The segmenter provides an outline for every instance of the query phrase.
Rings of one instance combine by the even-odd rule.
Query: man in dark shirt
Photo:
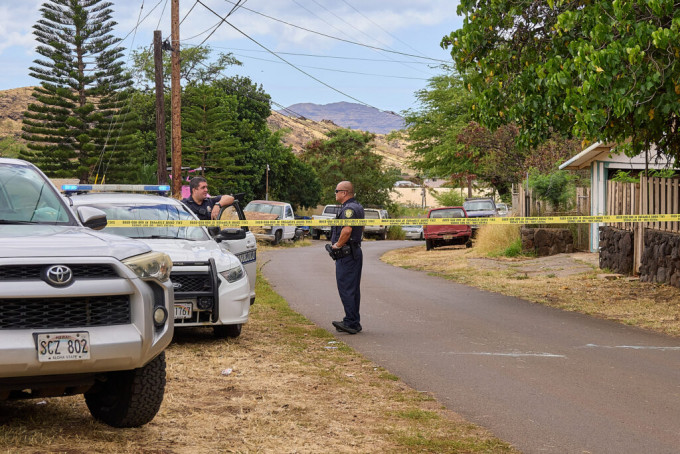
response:
[[[202,177],[193,177],[190,182],[191,196],[182,200],[182,202],[196,214],[200,220],[206,220],[217,219],[221,207],[228,206],[234,202],[234,198],[229,195],[225,195],[213,197],[208,197],[208,187],[206,179]]]
[[[347,244],[351,249],[351,254],[335,260],[336,270],[336,282],[345,313],[343,321],[332,321],[333,326],[339,331],[355,334],[362,330],[359,311],[360,305],[360,284],[363,260],[361,245],[364,226],[333,226],[331,232],[331,243],[333,249],[340,249]],[[335,187],[336,202],[343,204],[336,218],[341,219],[364,219],[364,209],[354,198],[354,189],[352,183],[348,181],[342,181]]]

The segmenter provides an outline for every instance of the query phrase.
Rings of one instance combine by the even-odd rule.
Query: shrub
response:
[[[475,250],[480,253],[492,256],[504,255],[505,256],[515,256],[521,254],[521,244],[520,227],[516,225],[498,225],[492,224],[481,226],[477,233],[477,239],[475,243]]]
[[[402,226],[396,225],[391,225],[393,226],[389,226],[387,234],[387,239],[392,240],[404,240],[405,238],[405,233],[401,227]]]

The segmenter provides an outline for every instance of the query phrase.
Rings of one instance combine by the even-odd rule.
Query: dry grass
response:
[[[570,311],[579,312],[680,337],[680,289],[666,285],[644,283],[634,280],[621,279],[609,281],[597,277],[603,271],[595,267],[585,267],[588,271],[575,274],[563,272],[563,268],[574,265],[575,261],[567,255],[562,255],[562,265],[554,261],[551,268],[546,270],[539,259],[480,259],[475,247],[471,250],[447,248],[426,252],[424,246],[409,248],[390,251],[382,257],[383,261],[398,266],[426,271],[431,274],[485,290],[522,298],[526,300]]]
[[[260,278],[258,284],[258,300],[240,338],[226,341],[214,339],[210,330],[181,330],[167,352],[167,383],[165,400],[157,417],[144,427],[133,429],[114,429],[92,420],[81,396],[64,398],[0,403],[0,453],[64,452],[72,454],[95,452],[191,453],[214,452],[313,453],[460,453],[497,453],[514,452],[509,446],[446,409],[429,395],[414,391],[387,371],[370,362],[295,312]]]
[[[497,255],[509,247],[515,242],[520,239],[520,228],[516,225],[492,225],[482,226],[478,229],[475,245],[475,253],[484,255],[489,254]]]

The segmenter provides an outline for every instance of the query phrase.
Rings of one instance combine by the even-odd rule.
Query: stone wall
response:
[[[534,251],[538,257],[553,255],[561,253],[570,253],[574,251],[573,240],[573,236],[570,230],[566,229],[530,228],[521,228],[522,251]]]
[[[644,245],[645,244],[640,271],[640,281],[647,282],[665,283],[676,287],[680,287],[680,235],[649,229],[645,229]]]
[[[633,275],[633,254],[634,236],[632,231],[623,230],[607,226],[601,226],[599,229],[599,267],[603,269],[607,268],[617,273],[629,275]]]

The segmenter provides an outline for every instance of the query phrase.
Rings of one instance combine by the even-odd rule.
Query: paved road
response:
[[[413,245],[407,242],[383,241],[364,243],[364,273],[362,281],[362,333],[353,336],[337,332],[339,338],[416,389],[431,392],[448,408],[489,429],[497,436],[527,453],[680,453],[680,340],[573,313],[564,312],[514,298],[481,291],[418,272],[393,267],[379,261],[379,256],[389,249]],[[293,308],[321,326],[333,330],[329,322],[343,318],[334,278],[334,265],[323,249],[322,240],[311,247],[279,250],[264,253],[264,275]]]

